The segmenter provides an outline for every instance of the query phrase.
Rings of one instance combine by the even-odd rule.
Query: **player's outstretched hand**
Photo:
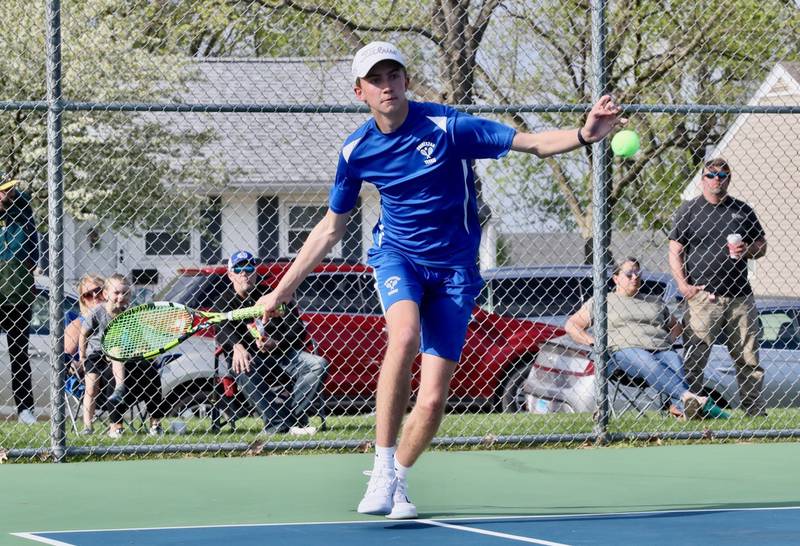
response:
[[[264,313],[262,318],[265,323],[272,317],[280,316],[284,308],[283,305],[289,303],[292,297],[281,297],[277,292],[273,291],[263,296],[257,300],[256,304],[265,307]]]
[[[613,130],[618,127],[624,126],[629,121],[625,118],[620,117],[621,109],[614,101],[611,95],[603,95],[592,108],[582,129],[582,134],[585,139],[590,142],[595,142],[601,140],[605,137]]]

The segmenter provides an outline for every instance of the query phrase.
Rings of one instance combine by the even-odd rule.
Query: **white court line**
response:
[[[12,536],[16,536],[21,538],[43,543],[53,546],[74,546],[73,544],[60,541],[43,537],[38,536],[32,533],[11,533]]]
[[[484,535],[512,540],[521,542],[541,545],[546,546],[570,546],[565,544],[561,543],[538,539],[517,535],[485,530],[477,528],[449,524],[432,520],[419,520],[419,522],[431,525],[459,531],[469,532]]]
[[[455,522],[461,521],[478,523],[485,522],[548,519],[566,519],[612,517],[625,516],[697,513],[768,511],[800,510],[800,506],[785,506],[779,507],[714,508],[710,509],[684,509],[620,512],[607,512],[572,514],[551,514],[479,517],[474,517],[442,518],[448,521]],[[284,522],[262,523],[204,525],[149,527],[98,529],[33,531],[22,533],[11,533],[12,535],[28,537],[37,533],[75,533],[160,530],[202,529],[211,528],[267,527],[274,526],[374,524],[386,524],[386,519],[369,520],[302,522]],[[436,521],[435,520],[401,520],[406,522],[421,521]]]

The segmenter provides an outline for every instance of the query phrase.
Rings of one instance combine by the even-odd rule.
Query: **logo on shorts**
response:
[[[384,282],[384,286],[389,289],[387,295],[392,295],[396,294],[399,290],[397,289],[397,285],[401,279],[399,276],[391,276]]]
[[[424,161],[425,165],[430,165],[436,162],[436,158],[432,156],[434,152],[435,148],[435,144],[429,141],[425,141],[418,145],[416,149],[426,158]]]

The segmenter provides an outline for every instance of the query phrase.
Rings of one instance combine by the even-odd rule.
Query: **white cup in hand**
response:
[[[730,258],[734,259],[738,259],[742,256],[734,251],[733,246],[737,245],[742,243],[743,239],[741,235],[736,233],[727,235],[727,241],[729,253]]]

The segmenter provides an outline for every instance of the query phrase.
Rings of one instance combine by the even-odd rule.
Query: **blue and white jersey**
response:
[[[409,102],[409,115],[399,129],[389,134],[383,134],[372,118],[347,138],[340,153],[336,177],[329,196],[329,205],[332,211],[339,214],[347,213],[354,207],[363,182],[374,184],[381,196],[381,217],[373,230],[374,246],[371,254],[380,248],[400,252],[417,263],[437,267],[471,266],[475,264],[481,236],[473,171],[471,164],[472,159],[503,157],[509,150],[516,130],[493,121],[472,116],[441,104]]]

